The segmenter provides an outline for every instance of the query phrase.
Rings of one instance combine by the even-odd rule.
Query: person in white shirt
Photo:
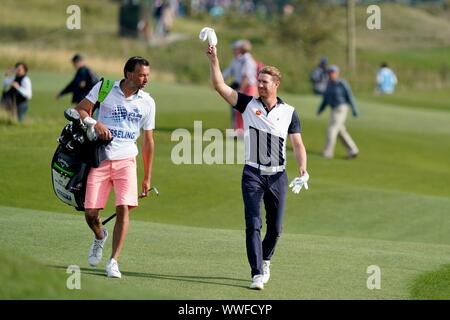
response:
[[[242,93],[252,96],[257,94],[256,76],[257,70],[257,65],[255,60],[250,53],[251,49],[251,42],[248,40],[239,40],[235,42],[232,45],[234,58],[228,68],[223,71],[223,79],[233,78],[233,82],[231,83],[230,87]],[[238,136],[243,136],[243,122],[242,115],[237,110],[231,109],[232,117],[232,125]]]
[[[13,107],[15,106],[17,117],[19,122],[23,122],[26,114],[29,108],[28,103],[32,96],[32,86],[30,78],[27,76],[28,68],[26,64],[22,62],[18,62],[15,66],[15,75],[8,77],[4,80],[3,85],[4,92],[2,100],[7,100],[9,104]]]
[[[143,132],[142,155],[144,167],[144,175],[139,198],[146,197],[151,187],[151,180],[154,149],[153,130],[155,126],[155,103],[152,97],[142,90],[148,82],[150,73],[149,61],[141,57],[132,57],[126,63],[124,69],[124,79],[115,82],[111,90],[103,102],[99,105],[97,121],[91,118],[92,112],[97,101],[101,82],[97,83],[76,108],[84,122],[91,125],[94,123],[94,128],[99,138],[105,140],[113,140],[106,147],[106,160],[102,161],[99,167],[91,169],[87,181],[85,203],[85,215],[87,223],[95,234],[94,241],[90,249],[88,261],[91,266],[97,266],[102,259],[103,247],[108,235],[106,228],[102,228],[99,211],[105,207],[111,188],[115,190],[116,220],[114,228],[112,253],[106,268],[107,277],[122,278],[117,262],[126,237],[129,221],[129,210],[138,206],[138,194],[136,168],[136,157],[138,150],[136,143],[142,128]]]

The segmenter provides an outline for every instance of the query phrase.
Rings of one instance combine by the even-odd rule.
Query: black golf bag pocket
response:
[[[86,182],[90,167],[83,161],[82,156],[79,152],[71,152],[61,145],[59,145],[52,159],[52,178],[53,188],[56,195],[61,201],[71,206],[73,206],[80,211],[84,210],[84,205]]]
[[[98,139],[94,141],[89,140],[86,133],[87,128],[82,121],[77,110],[71,108],[65,110],[64,115],[69,122],[64,127],[58,139],[58,146],[51,161],[52,182],[54,191],[58,199],[80,211],[84,211],[84,204],[87,178],[91,168],[97,168],[106,157],[105,146],[109,144],[111,140],[107,141]]]

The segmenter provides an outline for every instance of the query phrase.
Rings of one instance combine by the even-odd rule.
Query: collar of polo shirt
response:
[[[260,97],[257,98],[258,101],[262,104],[264,108],[267,112],[268,113],[276,107],[277,105],[281,104],[285,103],[284,102],[281,98],[277,96],[277,103],[269,110],[266,105],[265,105]]]
[[[120,93],[125,96],[125,95],[122,90],[121,91],[120,84],[126,79],[122,79],[115,82],[113,87],[117,87],[118,88]],[[131,96],[125,98],[129,99],[128,98],[136,96],[141,98],[143,93],[142,90],[138,89],[136,89],[138,90],[131,95]]]

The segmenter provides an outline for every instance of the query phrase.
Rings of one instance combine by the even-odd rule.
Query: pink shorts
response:
[[[134,157],[121,160],[103,160],[98,168],[92,168],[88,175],[85,199],[85,209],[103,209],[106,205],[111,188],[114,187],[115,197],[115,206],[124,205],[132,207],[138,206],[137,174],[136,167],[136,159]]]

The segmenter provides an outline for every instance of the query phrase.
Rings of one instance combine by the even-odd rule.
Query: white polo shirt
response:
[[[106,158],[109,160],[117,160],[135,157],[138,153],[138,149],[136,145],[136,141],[140,134],[140,130],[153,130],[155,127],[155,101],[149,94],[141,90],[131,96],[126,98],[120,87],[120,81],[115,81],[113,87],[104,101],[100,104],[97,120],[106,126],[110,131],[113,137],[112,142],[106,146]],[[94,86],[86,97],[90,101],[95,104],[97,102],[101,81]]]
[[[274,171],[283,171],[286,164],[286,143],[288,134],[301,133],[300,121],[294,107],[287,104],[279,98],[277,98],[277,104],[270,111],[263,103],[260,98],[252,97],[238,92],[238,103],[233,107],[242,113],[244,125],[245,159],[246,164],[259,167],[261,169],[274,169]]]

